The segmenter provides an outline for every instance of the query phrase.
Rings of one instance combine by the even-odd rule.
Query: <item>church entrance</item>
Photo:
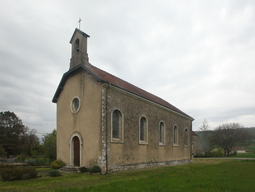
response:
[[[80,142],[78,137],[76,135],[73,139],[74,145],[74,154],[73,152],[74,156],[74,166],[80,166]]]

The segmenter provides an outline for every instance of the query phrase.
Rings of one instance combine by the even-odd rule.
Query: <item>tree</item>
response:
[[[208,133],[207,133],[209,129],[209,125],[207,119],[205,118],[202,123],[202,124],[199,128],[199,129],[202,133],[201,134],[202,137],[200,139],[202,146],[202,147],[204,151],[206,157],[208,152],[209,152],[210,144],[210,138]]]
[[[20,146],[20,136],[25,132],[25,128],[23,124],[21,119],[18,118],[14,112],[6,111],[4,112],[0,112],[0,145],[4,148],[6,153],[6,157],[9,158],[10,154],[14,153],[18,151]]]
[[[56,130],[53,130],[52,133],[44,135],[42,139],[43,143],[44,152],[44,156],[47,158],[49,158],[50,162],[50,163],[55,160],[56,160]]]
[[[0,156],[5,156],[6,154],[6,153],[3,147],[0,145]]]
[[[37,135],[36,134],[37,131],[34,129],[29,129],[29,127],[25,127],[25,131],[21,138],[22,153],[30,156],[33,148],[38,142],[39,144],[39,139]]]
[[[223,151],[225,156],[228,156],[232,149],[232,148],[238,144],[240,145],[244,143],[245,143],[246,140],[249,139],[249,132],[242,126],[238,123],[230,123],[226,124],[223,124],[218,126],[214,131],[212,135],[212,138],[215,144],[222,148]]]

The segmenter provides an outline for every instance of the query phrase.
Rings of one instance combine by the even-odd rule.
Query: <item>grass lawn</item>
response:
[[[255,158],[255,153],[250,152],[248,153],[238,153],[236,156],[232,156],[228,158]]]
[[[244,192],[254,191],[255,187],[254,177],[255,178],[255,160],[248,160],[244,161],[238,160],[199,159],[195,159],[192,164],[179,166],[154,168],[132,171],[120,172],[107,175],[89,175],[77,173],[66,173],[60,177],[52,178],[48,176],[44,176],[41,178],[29,180],[15,181],[6,182],[0,181],[0,191],[54,191],[59,192],[66,191],[67,192],[76,191],[127,191],[186,191],[246,191]]]

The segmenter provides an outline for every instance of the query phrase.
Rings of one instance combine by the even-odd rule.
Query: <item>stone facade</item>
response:
[[[88,166],[99,165],[102,169],[103,173],[122,170],[132,169],[155,166],[169,166],[179,164],[186,164],[192,162],[192,118],[170,104],[153,95],[146,92],[93,66],[85,59],[81,55],[87,55],[87,39],[88,35],[76,29],[70,42],[72,45],[72,56],[69,70],[64,74],[52,101],[57,103],[57,158],[63,160],[67,165]],[[113,113],[117,110],[121,117],[118,123],[119,128],[118,133],[118,137],[113,136]],[[146,125],[144,132],[145,137],[141,142],[140,132],[141,118],[146,119]],[[79,142],[78,147],[74,143],[74,138],[78,138]],[[77,38],[83,47],[77,47]],[[176,133],[174,133],[174,127],[176,127]],[[161,126],[163,131],[160,134]],[[154,101],[150,98],[156,98]]]

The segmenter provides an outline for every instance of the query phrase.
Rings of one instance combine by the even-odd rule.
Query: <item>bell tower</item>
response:
[[[70,43],[72,46],[71,56],[70,63],[70,68],[69,70],[80,64],[84,64],[85,66],[89,67],[89,62],[87,50],[87,38],[89,37],[91,37],[79,29],[76,28],[70,41]]]

